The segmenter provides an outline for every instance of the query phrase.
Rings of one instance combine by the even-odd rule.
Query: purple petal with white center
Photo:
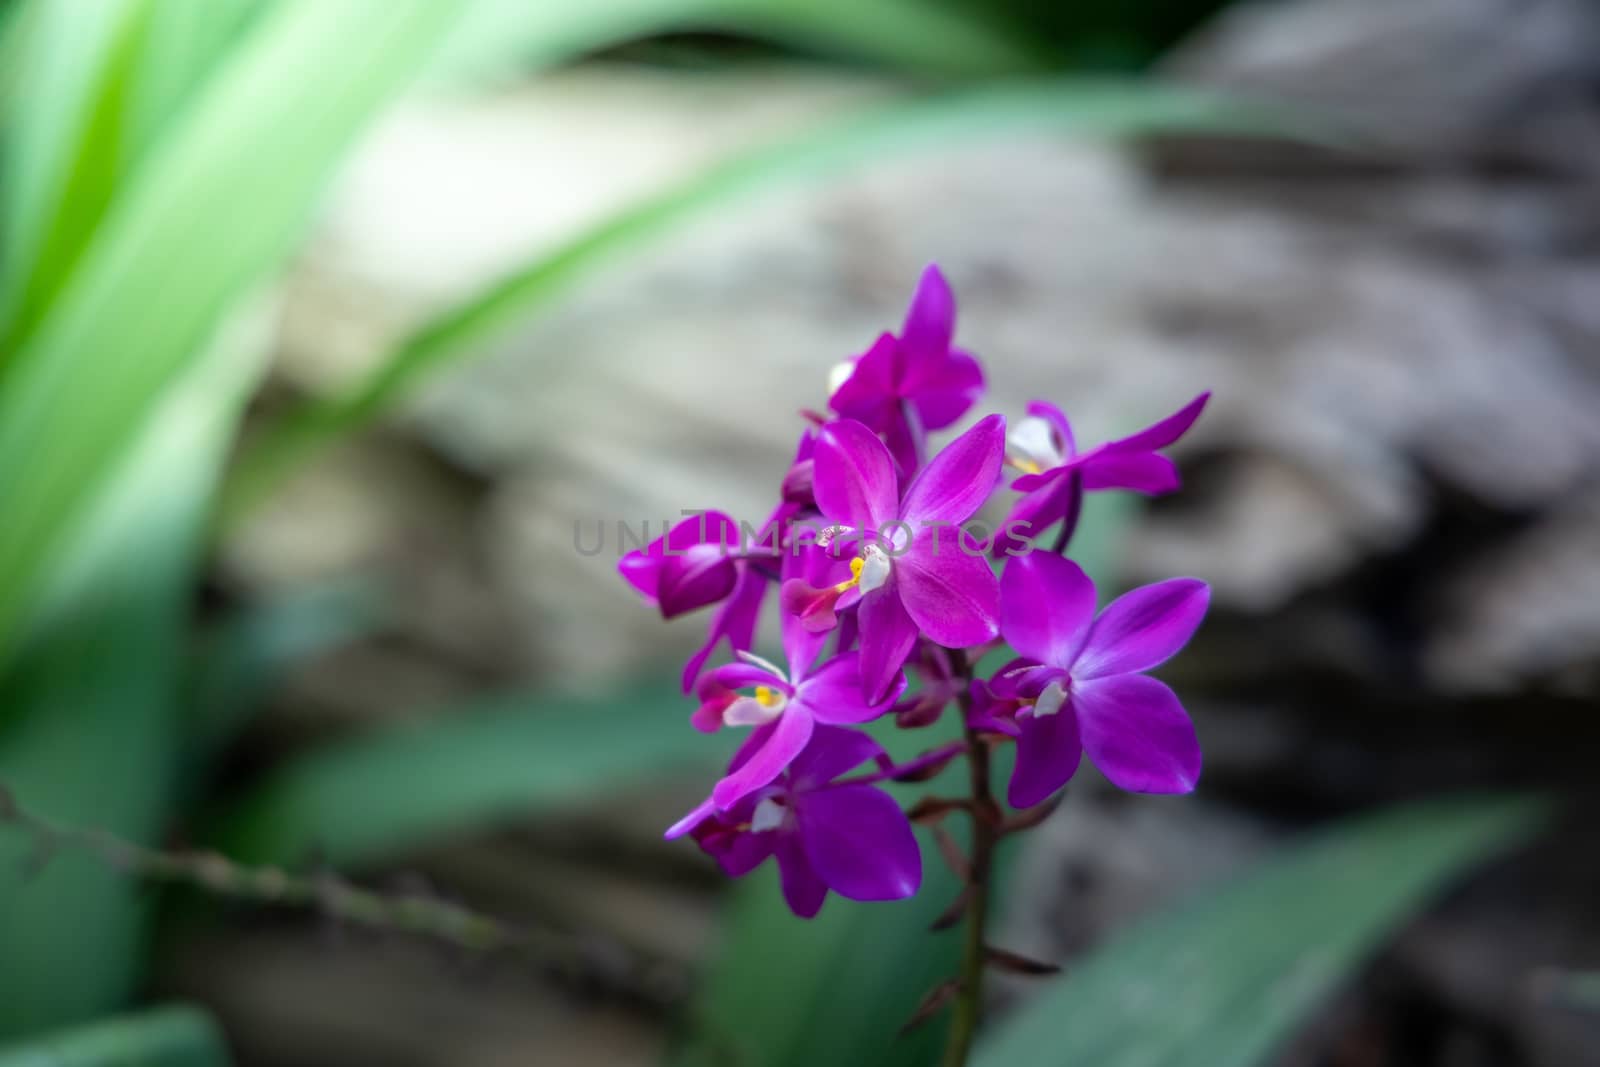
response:
[[[759,665],[740,661],[719,666],[705,673],[697,682],[696,693],[704,700],[719,690],[734,690],[759,685],[769,686],[780,690],[786,695],[792,695],[793,690],[786,679]]]
[[[1153,451],[1167,446],[1177,441],[1193,424],[1202,412],[1210,396],[1210,392],[1204,392],[1174,414],[1133,435],[1109,443],[1105,448],[1117,452],[1140,451]]]
[[[882,701],[868,702],[864,696],[859,653],[847,653],[831,660],[800,684],[795,692],[794,703],[806,707],[817,723],[845,725],[864,723],[882,716],[904,691],[905,681],[903,674]]]
[[[1056,433],[1063,456],[1069,459],[1076,453],[1076,444],[1069,420],[1063,411],[1054,404],[1044,401],[1032,401],[1027,406],[1026,411],[1028,415],[1046,420]]]
[[[846,897],[861,901],[901,900],[914,894],[922,883],[921,853],[909,822],[898,803],[886,793],[869,785],[847,785],[811,792],[797,798],[798,835],[814,870],[828,887]]]
[[[885,757],[881,746],[863,731],[818,724],[807,747],[791,764],[790,782],[793,793],[802,793],[821,787],[864,763]]]
[[[956,312],[953,292],[937,265],[929,265],[922,274],[908,310],[901,333],[901,343],[914,360],[934,356],[942,357],[953,339]]]
[[[944,531],[936,551],[933,542],[939,531],[926,529],[919,532],[910,549],[895,562],[895,581],[893,586],[911,619],[931,641],[947,647],[964,648],[990,641],[999,633],[1001,590],[985,553],[970,555],[957,544],[950,531]]]
[[[1024,657],[1058,667],[1070,667],[1084,645],[1094,619],[1096,592],[1094,584],[1078,564],[1049,552],[1036,551],[1007,561],[1001,580],[1001,631],[1007,642]]]
[[[895,581],[888,585],[862,597],[857,612],[863,691],[867,700],[874,703],[885,698],[902,676],[901,671],[917,640],[919,630],[902,605]]]
[[[772,725],[772,731],[762,746],[750,755],[746,762],[717,783],[712,792],[712,799],[718,807],[725,810],[749,794],[771,783],[805,747],[813,732],[813,719],[804,710],[791,707],[783,712]]]
[[[1074,775],[1081,761],[1082,747],[1079,724],[1069,700],[1068,705],[1051,715],[1019,717],[1015,764],[1007,793],[1008,804],[1016,808],[1027,808],[1039,804],[1065,785]]]
[[[886,447],[870,429],[853,419],[840,419],[822,428],[816,445],[814,490],[819,508],[829,521],[874,532],[898,517],[898,482],[894,460]]]
[[[903,390],[918,413],[923,428],[927,430],[942,429],[956,422],[981,399],[985,383],[981,365],[971,354],[960,350],[951,350],[945,358],[935,361],[911,361]]]
[[[1005,425],[1002,415],[990,415],[955,439],[929,461],[907,489],[898,514],[915,528],[930,523],[962,523],[980,509],[999,484],[1005,444]]]
[[[799,841],[792,835],[784,835],[777,842],[774,850],[780,870],[781,889],[786,903],[794,914],[801,918],[812,918],[818,913],[826,897],[827,886],[817,874]]]
[[[1132,453],[1119,453],[1104,449],[1084,458],[1078,467],[1085,490],[1126,489],[1148,495],[1160,495],[1176,491],[1182,483],[1176,464],[1170,459],[1154,452]]]
[[[1202,757],[1193,724],[1170,687],[1145,675],[1119,675],[1076,684],[1070,698],[1070,705],[1077,715],[1083,746],[1093,764],[1115,785],[1130,792],[1167,794],[1191,792],[1200,776]]]
[[[1194,578],[1176,578],[1134,589],[1111,602],[1094,622],[1073,669],[1074,677],[1084,679],[1149,670],[1175,655],[1188,641],[1204,617],[1209,601],[1209,586]]]

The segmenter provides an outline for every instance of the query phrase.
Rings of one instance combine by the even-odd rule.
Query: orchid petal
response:
[[[891,692],[918,638],[918,629],[903,606],[895,585],[892,584],[862,598],[857,613],[864,696],[875,704]]]
[[[884,757],[883,749],[871,736],[861,731],[828,725],[818,725],[804,751],[792,761],[790,773],[791,789],[798,793],[821,787],[866,762]]]
[[[1083,647],[1094,619],[1096,592],[1094,584],[1078,564],[1049,552],[1036,551],[1008,560],[1001,579],[1001,630],[1006,640],[1021,656],[1058,667],[1070,667]]]
[[[881,413],[886,399],[894,397],[898,372],[898,343],[892,334],[886,332],[879,335],[867,351],[855,359],[850,373],[831,394],[829,404],[839,415],[864,421],[870,426]]]
[[[712,853],[726,875],[737,878],[749,873],[758,867],[772,855],[780,838],[773,833],[732,832],[725,843],[719,841],[719,846]]]
[[[812,735],[814,721],[804,711],[791,708],[782,713],[772,725],[772,731],[762,746],[749,756],[748,760],[717,783],[712,792],[712,799],[718,807],[725,810],[744,797],[774,781],[804,748]]]
[[[691,832],[701,823],[715,814],[715,805],[711,799],[707,798],[678,821],[671,826],[663,835],[664,839],[671,840],[681,837]]]
[[[1066,516],[1070,508],[1073,489],[1071,480],[1063,478],[1025,495],[1016,501],[996,535],[992,553],[996,558],[1020,556],[1028,544]]]
[[[1007,802],[1014,808],[1027,808],[1039,804],[1062,787],[1073,777],[1080,763],[1082,751],[1079,723],[1069,706],[1053,715],[1019,717],[1015,764],[1007,791]]]
[[[797,798],[798,836],[813,869],[828,887],[846,898],[862,901],[880,901],[902,899],[914,895],[922,881],[921,853],[909,822],[898,802],[881,790],[867,785],[845,785],[804,794]]]
[[[886,446],[894,460],[902,482],[912,478],[921,466],[926,447],[926,435],[920,420],[913,409],[908,408],[909,401],[896,400],[884,409],[885,413],[879,421]]]
[[[1110,451],[1108,447],[1084,458],[1080,466],[1083,487],[1087,490],[1125,489],[1148,495],[1160,495],[1176,491],[1182,483],[1176,464],[1167,457],[1153,452],[1133,453],[1121,453]]]
[[[784,653],[791,677],[798,680],[806,677],[815,663],[818,654],[828,639],[828,628],[817,629],[808,624],[809,620],[788,612],[780,614],[780,630]]]
[[[686,693],[692,689],[706,661],[719,643],[725,638],[731,651],[736,652],[749,649],[753,642],[755,628],[768,583],[762,575],[750,567],[744,567],[731,595],[722,605],[714,616],[709,628],[706,643],[690,657],[685,666],[681,679],[682,690]]]
[[[1096,619],[1073,668],[1074,677],[1085,679],[1149,670],[1175,655],[1188,641],[1204,617],[1209,601],[1209,586],[1194,578],[1176,578],[1135,589],[1112,601]]]
[[[734,690],[760,685],[770,686],[781,691],[787,696],[793,694],[793,689],[781,674],[775,674],[765,667],[744,661],[739,661],[718,666],[702,675],[696,687],[696,695],[706,700],[719,690]]]
[[[1002,415],[990,415],[954,440],[929,462],[908,488],[899,511],[901,518],[915,526],[937,523],[960,523],[968,519],[982,507],[999,483],[1005,444],[1005,425]]]
[[[794,914],[801,918],[812,919],[820,910],[827,894],[827,886],[817,874],[799,841],[793,835],[783,835],[777,842],[774,849],[780,871],[781,888],[786,903]]]
[[[883,700],[869,703],[864,697],[859,653],[847,653],[829,661],[800,684],[794,695],[795,704],[804,706],[818,723],[835,724],[854,724],[867,722],[882,716],[903,692],[906,684],[902,673]]]
[[[1106,448],[1115,452],[1153,451],[1173,444],[1190,428],[1199,417],[1211,395],[1209,391],[1202,393],[1174,414],[1135,434],[1109,443]]]
[[[1065,479],[1067,475],[1078,468],[1081,457],[1067,460],[1061,465],[1036,473],[1024,473],[1010,483],[1011,488],[1030,493],[1058,484]]]
[[[1076,452],[1075,438],[1069,420],[1063,411],[1055,405],[1046,401],[1036,400],[1027,404],[1026,413],[1031,416],[1043,419],[1049,423],[1060,439],[1061,450],[1064,457],[1071,458]]]
[[[1077,716],[1084,748],[1097,768],[1115,785],[1130,792],[1168,794],[1192,792],[1201,772],[1202,755],[1193,725],[1174,692],[1159,680],[1142,675],[1120,675],[1077,684],[1070,699]]]
[[[999,633],[1001,597],[999,583],[984,553],[971,555],[958,544],[956,532],[927,529],[919,532],[910,549],[895,563],[895,589],[912,621],[931,640],[946,647],[964,648],[990,641]]]
[[[937,265],[929,265],[922,274],[906,315],[900,338],[902,346],[913,355],[913,359],[934,356],[943,357],[954,335],[956,309],[953,291]]]
[[[819,507],[828,520],[874,533],[898,517],[898,480],[893,459],[886,447],[868,427],[852,419],[839,419],[822,429],[816,446],[814,493]]]
[[[903,391],[915,406],[923,428],[927,430],[942,429],[956,422],[974,406],[984,393],[985,381],[980,363],[968,352],[952,349],[946,358],[936,361],[911,361]]]
[[[670,619],[724,599],[731,593],[738,578],[739,567],[731,556],[722,547],[705,544],[693,547],[683,555],[662,559],[658,573],[657,596],[662,618]]]

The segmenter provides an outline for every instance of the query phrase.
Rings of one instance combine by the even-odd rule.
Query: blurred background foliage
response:
[[[704,866],[636,831],[666,824],[728,750],[691,732],[661,656],[634,657],[635,682],[601,670],[576,689],[564,668],[499,664],[466,693],[419,694],[390,721],[275,741],[258,720],[274,692],[335,651],[387,639],[409,595],[402,583],[354,572],[263,594],[232,580],[228,560],[257,518],[347,438],[374,433],[430,375],[504,345],[510,331],[687,227],[712,225],[753,193],[827,181],[900,160],[1023,136],[1172,134],[1271,141],[1324,139],[1327,117],[1267,100],[1133,75],[1085,81],[1083,75],[1140,71],[1225,5],[1216,1],[1059,4],[782,0],[417,0],[9,0],[0,14],[0,926],[0,1063],[211,1064],[229,1060],[220,1028],[242,1018],[240,1062],[434,1062],[377,1041],[316,1056],[260,1036],[286,1011],[221,995],[241,965],[191,947],[303,930],[304,919],[227,904],[231,896],[323,912],[324,920],[436,935],[460,915],[412,884],[375,916],[344,914],[343,878],[434,868],[432,877],[470,887],[478,853],[450,862],[459,842],[525,827],[531,870],[463,902],[527,925],[538,983],[496,986],[566,1011],[612,996],[604,977],[622,972],[647,1003],[616,1009],[647,1022],[646,1054],[685,1063],[928,1063],[938,1024],[897,1040],[898,1027],[951,965],[952,938],[925,932],[951,892],[936,876],[917,903],[896,909],[834,903],[810,926],[788,917],[765,876],[725,891],[725,917],[682,958],[657,959],[674,912],[651,901],[707,895]],[[289,277],[316,248],[330,184],[385,114],[428,100],[473,101],[581,64],[605,72],[642,65],[663,76],[772,67],[872,84],[805,123],[781,122],[703,166],[673,175],[407,319],[357,373],[322,391],[288,389],[276,375]],[[1219,885],[1112,937],[994,1027],[979,1062],[1233,1065],[1268,1062],[1409,914],[1469,867],[1530,837],[1550,809],[1526,791],[1417,803],[1287,841],[1217,873]],[[395,1010],[372,979],[386,952],[355,941],[318,950],[362,956],[338,1010],[382,1021]],[[1113,510],[1093,514],[1085,565],[1111,581],[1137,516]],[[644,877],[604,914],[577,904],[598,853]],[[637,1049],[518,1047],[510,1030],[502,1055],[544,1062],[637,1062]],[[201,1000],[197,1008],[149,1006],[172,995]],[[841,353],[815,355],[815,380]],[[474,956],[470,922],[453,939]],[[646,818],[609,820],[619,804]]]

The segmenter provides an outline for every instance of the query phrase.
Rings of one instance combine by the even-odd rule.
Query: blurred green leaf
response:
[[[485,340],[549,302],[605,259],[635,248],[680,223],[778,183],[836,173],[868,160],[948,145],[953,140],[1000,136],[1031,127],[1088,135],[1124,135],[1156,130],[1219,129],[1282,134],[1288,129],[1282,116],[1210,96],[1134,83],[1080,83],[1054,81],[979,88],[887,107],[743,154],[621,212],[439,315],[386,356],[366,378],[342,393],[306,402],[263,429],[230,478],[220,520],[224,529],[240,519],[303,462],[340,437],[372,421],[428,373],[481,350]]]
[[[434,45],[458,9],[446,4],[396,4],[388,0],[282,0],[265,13],[216,77],[119,196],[71,279],[0,381],[0,499],[6,500],[7,520],[0,528],[0,649],[9,644],[45,582],[57,551],[158,399],[192,362],[225,310],[279,261],[292,243],[323,181],[348,142]]]
[[[230,1058],[220,1030],[209,1016],[194,1007],[172,1006],[133,1015],[99,1021],[70,1030],[35,1038],[24,1043],[0,1047],[0,1067],[227,1067]]]
[[[371,632],[380,623],[382,598],[371,582],[345,581],[284,593],[265,603],[249,607],[217,624],[203,639],[193,661],[186,745],[196,764],[203,764],[237,734],[273,688],[292,668],[316,656]]]
[[[253,0],[209,0],[205,4],[168,0],[85,0],[71,5],[36,1],[23,6],[16,37],[17,70],[8,74],[17,92],[17,122],[0,176],[5,192],[0,227],[13,238],[7,242],[0,282],[0,353],[18,349],[60,290],[138,161],[181,109],[188,96],[227,55],[227,44],[254,5]]]
[[[1532,799],[1471,797],[1421,803],[1357,819],[1318,834],[1215,891],[1151,918],[1071,967],[1070,976],[1057,981],[1009,1018],[1001,1020],[979,1046],[974,1067],[1081,1067],[1253,1067],[1266,1059],[1325,998],[1375,951],[1394,928],[1460,873],[1528,837],[1541,823],[1546,806]]]
[[[985,15],[918,0],[607,0],[580,4],[518,0],[476,0],[446,44],[429,75],[446,82],[498,73],[521,73],[600,48],[669,31],[706,30],[739,33],[799,48],[882,64],[925,75],[991,75],[1024,73],[1039,69],[1045,57],[1040,47]]]
[[[340,868],[368,864],[432,841],[504,819],[562,808],[611,795],[636,782],[671,773],[714,770],[730,754],[727,739],[702,735],[687,725],[688,703],[678,692],[656,689],[603,700],[562,699],[541,695],[505,697],[448,713],[411,727],[393,728],[315,751],[277,770],[220,821],[210,842],[239,862],[297,866],[313,859]]]
[[[47,818],[100,828],[140,843],[154,841],[167,820],[178,735],[180,668],[201,525],[238,411],[259,370],[261,347],[231,333],[218,342],[176,391],[151,413],[150,427],[125,457],[68,549],[72,565],[59,573],[58,610],[32,629],[27,647],[0,680],[0,776],[23,805]],[[141,977],[146,899],[133,881],[85,854],[46,855],[44,868],[28,878],[24,862],[28,843],[0,830],[0,1034],[16,1034],[87,1019],[117,1007]]]
[[[136,59],[145,6],[143,0],[88,0],[75,6],[34,1],[21,6],[8,33],[7,93],[9,100],[6,151],[0,161],[0,232],[7,234],[0,265],[0,368],[8,362],[108,204],[123,145],[121,128],[127,84]]]

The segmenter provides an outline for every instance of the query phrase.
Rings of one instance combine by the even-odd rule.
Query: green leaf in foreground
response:
[[[1530,799],[1475,797],[1422,803],[1353,820],[1318,834],[1219,889],[1146,921],[1071,967],[1071,972],[985,1036],[974,1067],[1082,1067],[1250,1067],[1260,1063],[1404,921],[1452,878],[1526,837],[1540,823],[1544,805]]]
[[[499,331],[546,304],[604,260],[646,243],[674,226],[780,183],[834,174],[871,160],[1033,129],[1085,135],[1126,135],[1159,130],[1204,129],[1282,135],[1288,131],[1283,116],[1211,96],[1144,84],[1049,81],[998,85],[891,105],[746,153],[635,205],[508,275],[432,320],[379,362],[375,370],[347,391],[305,403],[264,428],[229,480],[219,518],[223,530],[242,518],[302,463],[345,434],[370,422],[429,373],[476,352]]]
[[[440,838],[511,818],[610,796],[632,784],[675,772],[713,773],[729,755],[728,739],[710,738],[688,726],[686,700],[676,692],[658,689],[606,700],[556,700],[546,697],[508,697],[407,728],[396,728],[317,751],[275,773],[220,824],[212,843],[238,862],[296,865],[313,858],[339,868],[366,864]],[[678,814],[663,812],[663,828]]]
[[[17,1044],[0,1047],[0,1067],[227,1067],[230,1060],[222,1035],[211,1018],[195,1008],[175,1005],[135,1015],[104,1020]]]
[[[455,13],[454,5],[380,0],[286,0],[273,5],[128,183],[77,262],[70,280],[0,379],[0,498],[5,501],[6,521],[0,524],[0,650],[6,647],[29,616],[63,545],[160,398],[196,359],[224,312],[286,254],[323,183],[349,142],[430,50]]]

